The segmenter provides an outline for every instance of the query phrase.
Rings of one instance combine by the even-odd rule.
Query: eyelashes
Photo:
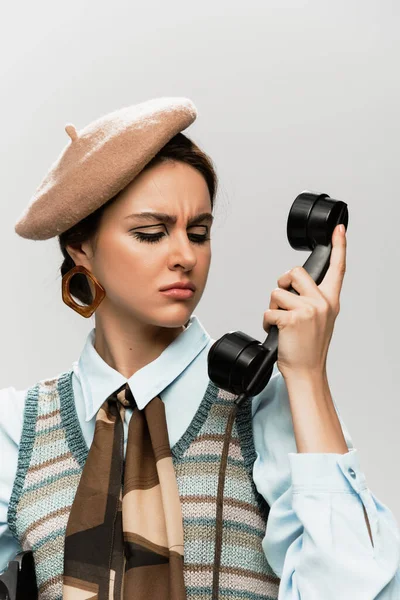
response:
[[[156,234],[145,234],[137,232],[130,234],[141,242],[152,243],[157,243],[165,234],[161,232]],[[211,238],[206,235],[202,235],[190,234],[189,237],[193,242],[199,244],[203,244]]]

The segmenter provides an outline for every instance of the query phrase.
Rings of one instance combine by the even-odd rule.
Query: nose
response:
[[[170,239],[168,261],[169,268],[173,269],[180,265],[186,270],[192,270],[197,261],[196,251],[185,232],[181,233],[175,233],[175,235],[170,235]]]

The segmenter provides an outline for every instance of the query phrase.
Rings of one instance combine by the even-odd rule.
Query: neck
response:
[[[94,348],[105,362],[128,379],[137,371],[147,364],[153,361],[184,331],[185,325],[174,326],[170,327],[151,324],[135,320],[131,317],[126,320],[122,319],[120,313],[116,316],[106,315],[99,315],[96,311],[95,320],[95,337]]]

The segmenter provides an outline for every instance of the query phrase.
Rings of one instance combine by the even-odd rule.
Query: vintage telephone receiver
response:
[[[278,352],[278,328],[274,324],[269,330],[266,340],[262,343],[240,331],[229,332],[224,335],[211,346],[208,356],[208,375],[213,382],[223,389],[239,396],[235,401],[239,406],[247,396],[255,396],[266,386],[271,376]],[[303,266],[317,284],[321,283],[329,267],[332,244],[331,240],[333,231],[338,224],[343,224],[347,230],[348,212],[346,203],[332,199],[325,193],[318,194],[306,190],[297,196],[290,209],[287,224],[287,235],[290,245],[297,250],[313,250]],[[288,291],[298,295],[296,290],[290,287]]]
[[[237,396],[234,400],[228,419],[224,438],[218,479],[215,546],[212,588],[212,600],[218,600],[220,564],[221,559],[224,486],[229,446],[234,420],[240,405],[249,397],[259,394],[269,382],[278,354],[278,327],[274,325],[269,328],[266,340],[262,343],[240,331],[229,332],[225,334],[212,345],[208,354],[208,377],[219,387]],[[347,230],[348,218],[347,203],[332,199],[325,192],[320,194],[305,190],[296,197],[290,209],[287,224],[287,235],[290,245],[297,250],[312,250],[303,267],[318,285],[323,279],[329,267],[332,247],[332,234],[337,224],[343,224]],[[300,295],[291,285],[288,291]]]

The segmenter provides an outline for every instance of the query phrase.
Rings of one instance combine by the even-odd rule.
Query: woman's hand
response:
[[[283,376],[322,374],[326,373],[326,362],[329,344],[332,336],[335,321],[340,311],[340,293],[346,268],[346,232],[341,233],[337,225],[332,236],[332,248],[329,267],[319,287],[302,266],[298,266],[283,274],[278,280],[279,287],[272,291],[269,309],[264,314],[263,327],[267,334],[271,325],[276,325],[279,330],[277,366]],[[291,285],[300,295],[287,291]],[[287,310],[278,310],[280,307]]]

